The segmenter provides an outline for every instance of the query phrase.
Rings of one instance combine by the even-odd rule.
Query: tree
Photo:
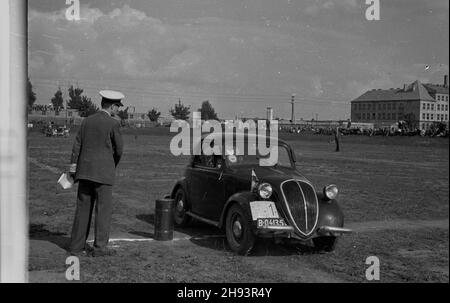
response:
[[[33,91],[33,88],[29,78],[27,78],[27,85],[28,103],[28,108],[31,109],[36,100],[36,95]]]
[[[201,113],[201,118],[203,121],[212,120],[219,120],[216,113],[214,109],[211,105],[209,101],[208,100],[203,102],[202,103],[201,107],[199,110]]]
[[[150,120],[150,121],[155,122],[157,122],[159,117],[162,114],[156,110],[158,109],[153,108],[149,111],[148,111],[147,115]]]
[[[82,96],[81,99],[80,106],[78,109],[79,113],[81,117],[87,117],[97,112],[98,111],[98,107],[91,101],[91,99],[85,96]]]
[[[63,95],[60,86],[54,95],[55,96],[51,99],[52,105],[53,103],[53,108],[57,111],[61,110],[63,107],[64,100],[63,99]]]
[[[83,89],[79,88],[80,87],[74,88],[72,84],[68,89],[69,93],[69,96],[70,98],[67,105],[68,105],[69,108],[79,110],[81,106]]]
[[[190,113],[190,106],[185,106],[181,103],[181,99],[179,99],[179,103],[174,105],[176,106],[172,109],[170,109],[170,113],[175,119],[180,120],[188,120]]]

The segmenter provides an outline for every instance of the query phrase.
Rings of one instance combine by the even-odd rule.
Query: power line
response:
[[[246,101],[249,102],[259,102],[258,100],[277,101],[275,99],[287,99],[287,94],[274,95],[262,94],[253,94],[241,95],[229,93],[216,93],[212,94],[204,93],[187,93],[183,92],[182,95],[186,97],[199,98],[209,98],[213,97],[222,98],[231,98],[244,100],[248,99],[256,101]],[[126,86],[120,85],[114,85],[114,87],[136,94],[141,94],[147,96],[162,97],[180,97],[180,94],[175,93],[167,91],[160,91],[154,90],[150,91],[133,87]],[[344,101],[346,104],[350,100],[338,99],[333,99],[313,97],[302,97],[296,96],[296,99],[304,101],[313,101],[334,103],[343,105]],[[83,84],[83,87],[93,89],[98,89],[98,87],[91,86],[88,84]],[[41,81],[53,82],[54,80],[45,79],[41,78],[36,78],[36,80]],[[79,82],[84,81],[89,82],[86,80],[72,80],[72,82],[77,81]],[[91,83],[93,81],[89,81]]]
[[[181,97],[186,97],[202,99],[206,99],[214,97],[222,99],[227,98],[226,102],[231,103],[256,103],[263,104],[283,105],[290,104],[290,101],[280,101],[276,102],[276,100],[272,99],[263,98],[259,97],[260,98],[255,97],[251,99],[240,99],[239,96],[229,96],[225,97],[212,95],[206,96],[193,95],[184,93],[180,94],[160,93],[156,93],[144,91],[130,91],[129,89],[128,93],[137,95],[143,97],[149,97],[154,98],[163,97],[177,99]],[[341,107],[347,105],[343,103],[334,101],[324,100],[312,100],[308,98],[298,98],[303,104],[321,106],[326,106]],[[39,83],[39,81],[33,85],[39,86],[54,87],[57,85],[56,84],[44,83]],[[99,87],[88,86],[90,85],[82,85],[81,89],[87,89],[97,91]],[[121,88],[120,86],[116,86],[114,87]],[[188,105],[193,103],[187,102]],[[127,93],[125,90],[124,93]]]
[[[226,97],[247,98],[251,99],[274,98],[286,98],[287,94],[248,94],[244,95],[229,93],[214,93],[213,97],[214,96],[222,97],[222,96]],[[150,91],[134,87],[119,85],[114,84],[114,88],[115,87],[128,90],[133,92],[140,93],[140,92],[148,94],[159,95],[171,95],[171,93],[166,91],[162,91],[154,90]],[[338,101],[347,102],[349,101],[345,99],[311,97],[302,97],[296,96],[297,99],[309,99],[314,100],[340,102]],[[203,93],[182,93],[185,95],[196,97],[205,97],[207,98],[212,96],[211,94]],[[93,83],[89,80],[78,80],[80,79],[69,80],[65,79],[64,81],[75,82],[75,81],[80,82]],[[54,82],[55,80],[46,79],[42,78],[34,78],[40,81]],[[98,89],[98,87],[90,87],[94,89]],[[85,87],[89,86],[89,84],[86,84]]]

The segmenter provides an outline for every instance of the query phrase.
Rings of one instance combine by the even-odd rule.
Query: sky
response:
[[[350,115],[350,101],[372,88],[396,88],[416,80],[442,84],[444,75],[449,73],[449,0],[380,0],[380,20],[370,21],[366,19],[366,0],[80,0],[80,21],[68,21],[64,15],[68,7],[65,0],[29,0],[28,20],[29,32],[29,76],[37,96],[37,103],[48,104],[59,85],[67,93],[67,87],[72,84],[81,87],[86,95],[99,105],[100,101],[99,90],[108,89],[119,90],[125,94],[124,104],[137,112],[145,112],[154,107],[168,118],[170,109],[179,100],[196,111],[204,100],[210,101],[220,118],[231,119],[237,117],[265,117],[267,107],[273,107],[275,117],[290,119],[291,97],[295,93],[295,118],[327,120],[347,119]]]

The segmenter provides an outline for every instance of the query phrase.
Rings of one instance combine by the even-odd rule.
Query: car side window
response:
[[[194,158],[193,162],[195,166],[209,168],[220,169],[223,165],[223,161],[221,156],[215,155],[195,155]]]

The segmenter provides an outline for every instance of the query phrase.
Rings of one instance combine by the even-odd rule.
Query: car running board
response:
[[[195,219],[203,222],[214,226],[219,227],[219,222],[218,222],[204,218],[191,212],[192,211],[187,211],[186,214]]]

